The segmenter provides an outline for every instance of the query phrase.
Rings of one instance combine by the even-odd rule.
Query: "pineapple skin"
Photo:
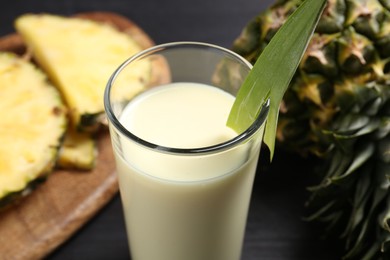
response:
[[[98,129],[104,118],[103,94],[108,80],[116,68],[129,57],[142,49],[130,36],[119,31],[111,25],[81,18],[59,16],[48,14],[26,14],[17,18],[15,22],[15,28],[22,37],[36,60],[56,86],[61,90],[68,107],[73,128],[79,131],[94,132]],[[133,95],[142,89],[148,75],[146,71],[139,71],[130,76],[132,80],[132,86],[124,93],[119,93],[124,97]]]
[[[322,222],[326,225],[326,234],[333,236],[344,244],[345,252],[344,259],[390,259],[390,201],[388,176],[390,171],[390,1],[380,0],[329,0],[326,8],[294,78],[287,91],[280,109],[280,113],[277,137],[279,147],[291,150],[305,156],[314,156],[320,159],[319,167],[315,169],[319,182],[309,188],[311,195],[307,203],[309,213],[307,219]],[[250,21],[233,44],[232,49],[254,63],[274,34],[281,25],[303,0],[278,0],[269,8]]]
[[[66,108],[63,103],[61,96],[57,89],[48,82],[46,76],[37,68],[29,62],[11,53],[0,53],[0,91],[2,99],[0,103],[1,119],[0,124],[0,208],[3,208],[18,199],[26,195],[51,173],[55,165],[59,148],[65,131],[67,127]]]

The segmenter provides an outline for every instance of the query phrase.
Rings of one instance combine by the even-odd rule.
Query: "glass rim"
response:
[[[179,47],[212,48],[241,61],[251,69],[252,65],[244,58],[238,54],[226,48],[216,45],[207,43],[190,41],[182,41],[180,42],[174,42],[156,45],[141,51],[125,60],[113,73],[107,82],[104,94],[104,104],[106,115],[111,124],[125,136],[138,144],[147,148],[165,153],[181,155],[187,154],[192,155],[206,154],[219,151],[223,151],[242,143],[255,134],[265,122],[268,114],[270,101],[268,99],[263,105],[256,119],[246,130],[234,137],[226,141],[209,146],[189,148],[182,148],[170,147],[156,144],[143,139],[134,134],[123,126],[113,111],[111,104],[110,95],[111,89],[116,78],[127,65],[149,54],[152,54],[161,50]]]

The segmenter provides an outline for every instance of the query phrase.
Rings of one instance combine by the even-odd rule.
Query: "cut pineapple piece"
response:
[[[49,84],[45,75],[30,63],[10,53],[0,53],[0,91],[1,95],[0,110],[0,205],[14,195],[25,191],[38,179],[51,172],[56,160],[56,155],[66,128],[67,123],[65,106],[62,102],[60,94],[56,88]]]
[[[80,133],[69,129],[65,136],[65,138],[60,150],[58,159],[57,164],[58,167],[68,169],[89,170],[94,168],[97,151],[96,143],[94,139],[90,134],[86,133]]]
[[[103,98],[104,90],[109,78],[116,68],[129,57],[142,49],[128,34],[119,31],[109,25],[75,17],[71,18],[45,14],[36,15],[32,14],[27,14],[18,18],[15,23],[16,29],[21,35],[37,61],[48,74],[52,81],[60,88],[69,107],[73,124],[78,128],[84,130],[95,130],[99,124],[100,116],[104,111]],[[135,71],[130,71],[125,84],[129,86],[117,94],[122,98],[130,98],[141,90],[150,76],[150,67],[146,61],[145,66]]]

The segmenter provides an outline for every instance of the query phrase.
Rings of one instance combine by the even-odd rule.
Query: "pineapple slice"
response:
[[[95,161],[97,154],[96,140],[88,133],[82,133],[74,131],[71,127],[66,134],[64,141],[61,147],[59,152],[59,156],[57,162],[57,166],[61,168],[67,169],[90,170],[94,168],[95,164]]]
[[[44,177],[51,172],[55,164],[57,152],[67,125],[66,110],[58,90],[48,83],[46,76],[38,69],[27,61],[20,58],[14,54],[2,52],[0,56],[0,91],[1,95],[0,110],[0,206],[11,198],[20,193],[28,191],[37,180]]]
[[[116,68],[129,57],[142,49],[133,39],[130,35],[119,31],[109,25],[85,19],[64,17],[48,14],[25,14],[16,19],[15,24],[16,29],[21,35],[37,61],[48,74],[50,79],[58,86],[63,94],[70,111],[72,123],[75,127],[84,131],[93,131],[97,129],[104,111],[103,98],[104,90],[109,78]],[[131,86],[116,94],[122,98],[130,98],[142,89],[150,76],[150,67],[146,61],[145,66],[135,71],[130,71],[124,84]]]

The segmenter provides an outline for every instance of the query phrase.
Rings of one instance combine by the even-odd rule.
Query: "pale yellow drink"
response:
[[[117,168],[132,258],[136,260],[236,260],[240,259],[242,243],[255,170],[261,141],[251,139],[252,144],[245,142],[233,148],[210,153],[194,154],[173,154],[156,151],[141,145],[119,133],[120,150],[115,148]],[[195,148],[216,145],[231,139],[237,135],[224,125],[235,98],[222,90],[205,85],[192,83],[176,83],[166,86],[156,88],[137,97],[125,108],[119,119],[120,123],[133,134],[149,142],[163,146],[177,148]],[[261,129],[257,135],[263,135]]]

